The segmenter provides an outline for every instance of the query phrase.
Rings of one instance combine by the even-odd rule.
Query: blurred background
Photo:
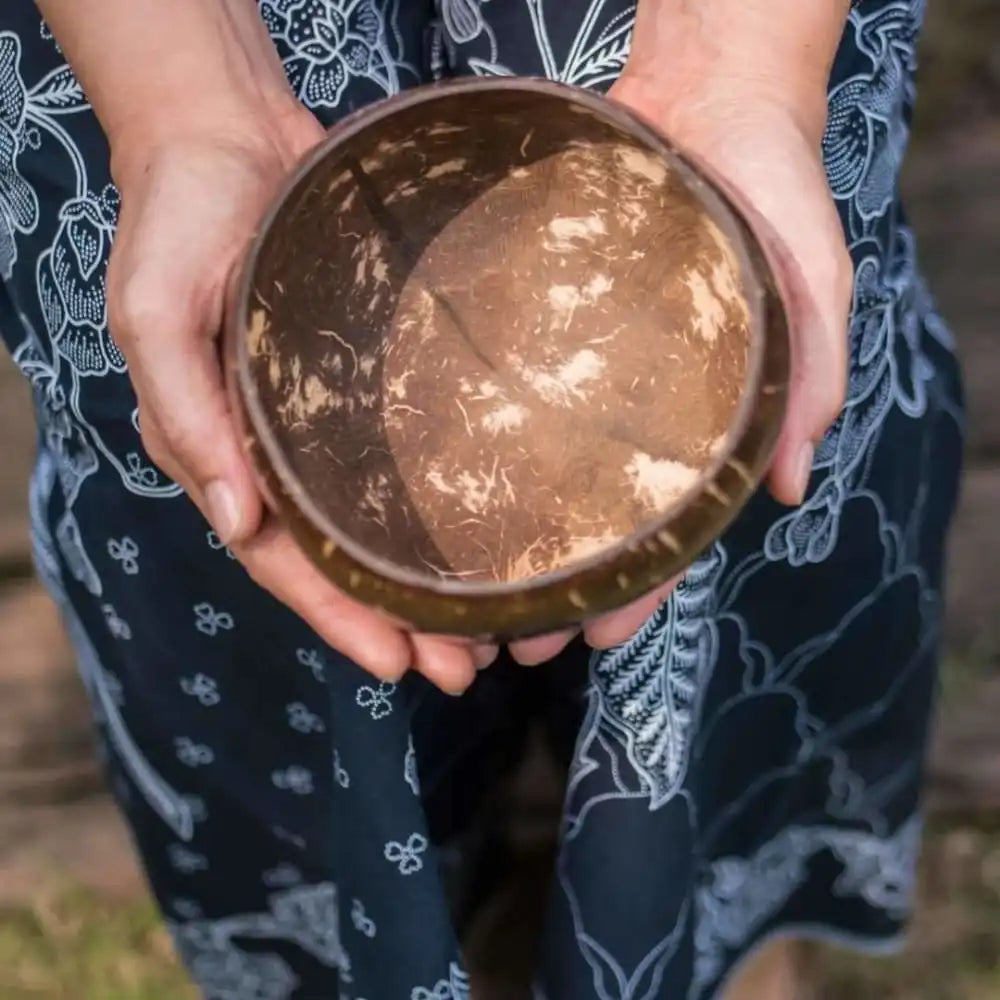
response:
[[[923,858],[922,897],[909,950],[901,960],[860,960],[816,949],[809,957],[812,1000],[1000,1000],[1000,587],[993,576],[1000,563],[1000,534],[996,520],[1000,499],[1000,0],[932,0],[922,54],[921,96],[904,188],[932,290],[956,334],[965,365],[970,410],[967,467],[960,514],[952,540],[946,663],[928,793],[929,832]],[[193,1000],[145,893],[125,832],[106,796],[92,749],[88,711],[56,613],[32,577],[27,534],[26,487],[34,447],[27,388],[4,355],[0,367],[0,564],[0,1000]],[[537,778],[522,794],[535,798],[546,793]]]

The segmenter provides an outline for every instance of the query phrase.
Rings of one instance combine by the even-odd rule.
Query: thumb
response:
[[[791,377],[785,418],[769,471],[770,490],[777,501],[794,506],[802,502],[808,486],[815,448],[842,408],[846,388],[848,331],[853,283],[853,267],[821,161],[804,138],[781,118],[778,125],[760,127],[758,136],[744,126],[731,132],[732,149],[723,144],[695,158],[737,208],[753,232],[775,278],[788,319],[791,351]]]
[[[126,358],[139,403],[139,426],[143,444],[152,461],[183,487],[212,525],[224,545],[245,541],[257,531],[263,514],[259,491],[240,443],[224,387],[216,337],[222,314],[221,301],[200,308],[189,292],[178,289],[175,295],[172,283],[161,279],[151,286],[138,274],[116,294],[112,314],[113,330]]]
[[[762,241],[776,278],[789,321],[791,344],[791,372],[786,413],[768,477],[772,495],[781,503],[796,506],[803,501],[809,486],[816,447],[840,413],[846,392],[848,334],[854,269],[840,232],[824,234],[822,221],[818,219],[809,245],[797,253],[768,228]],[[808,253],[808,273],[800,261],[801,253]]]
[[[853,287],[853,267],[840,224],[820,171],[791,171],[786,183],[754,183],[755,198],[722,177],[719,185],[739,208],[755,236],[773,274],[788,319],[791,353],[791,374],[786,413],[768,476],[771,493],[779,502],[794,506],[802,503],[808,487],[816,447],[841,410],[846,392],[848,331]]]

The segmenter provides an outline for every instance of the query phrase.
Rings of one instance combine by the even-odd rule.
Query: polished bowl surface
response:
[[[225,356],[235,408],[271,505],[316,564],[343,590],[420,631],[507,639],[559,628],[615,609],[679,573],[723,531],[761,481],[784,414],[789,355],[787,323],[769,270],[749,230],[728,200],[655,130],[609,99],[543,80],[466,80],[412,90],[357,113],[337,126],[288,182],[248,254],[230,309]]]

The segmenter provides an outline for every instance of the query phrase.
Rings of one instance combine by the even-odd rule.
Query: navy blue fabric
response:
[[[63,608],[93,704],[110,776],[182,955],[209,1000],[466,1000],[470,990],[452,920],[440,846],[462,830],[483,791],[517,755],[529,716],[543,718],[569,773],[563,832],[536,995],[551,1000],[703,1000],[715,994],[731,966],[774,932],[836,936],[876,947],[895,940],[911,902],[920,826],[919,791],[938,648],[943,544],[954,502],[961,452],[961,394],[951,338],[924,288],[895,185],[910,125],[921,0],[867,0],[851,12],[831,79],[824,159],[856,268],[848,403],[817,453],[810,494],[801,510],[784,510],[761,494],[629,644],[591,658],[578,645],[553,669],[487,671],[464,699],[446,699],[414,679],[395,687],[374,682],[253,585],[191,505],[143,454],[126,367],[108,332],[103,278],[119,209],[102,133],[60,51],[29,0],[9,0],[0,7],[0,331],[34,391],[40,443],[30,502],[39,573]],[[400,89],[446,74],[540,74],[600,90],[612,83],[627,56],[635,5],[618,0],[280,0],[259,6],[299,96],[326,122]]]

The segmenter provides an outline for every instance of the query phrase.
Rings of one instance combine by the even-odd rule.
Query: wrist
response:
[[[688,0],[640,0],[631,53],[618,90],[640,97],[642,106],[658,106],[657,123],[674,130],[694,124],[702,109],[739,111],[753,105],[782,109],[794,119],[805,134],[819,142],[825,125],[829,74],[845,25],[851,0],[832,0],[803,4],[794,0],[703,0],[695,5]]]
[[[173,101],[158,107],[154,115],[142,114],[121,117],[107,132],[113,181],[122,192],[132,187],[159,158],[184,149],[212,147],[226,150],[251,162],[264,165],[274,174],[283,174],[292,169],[302,155],[322,138],[325,130],[314,115],[289,92],[286,99],[254,100],[230,92],[224,96],[220,95],[178,103]]]
[[[608,94],[641,114],[684,150],[702,155],[710,155],[713,145],[734,133],[757,130],[780,118],[791,124],[818,153],[826,122],[827,107],[825,90],[800,88],[793,94],[769,81],[744,74],[724,73],[716,66],[709,70],[695,69],[690,73],[639,72],[629,66]]]
[[[150,151],[216,134],[222,142],[261,141],[281,149],[309,130],[309,113],[297,103],[255,0],[119,0],[36,0],[90,101],[111,146],[113,172],[118,175],[149,155]]]

